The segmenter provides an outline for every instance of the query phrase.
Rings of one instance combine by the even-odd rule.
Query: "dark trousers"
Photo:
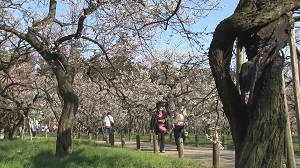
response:
[[[32,134],[33,137],[37,136],[36,135],[36,131],[33,131]]]
[[[164,150],[165,146],[165,133],[157,129],[156,132],[157,137],[158,135],[158,144],[160,149],[159,150],[160,152]]]
[[[182,136],[182,132],[184,128],[183,124],[182,126],[176,125],[175,124],[174,133],[175,143],[177,147],[178,150],[178,144],[179,146],[178,141],[178,140],[180,137],[184,138],[184,136]]]

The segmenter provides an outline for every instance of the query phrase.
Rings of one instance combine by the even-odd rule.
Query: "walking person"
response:
[[[33,120],[31,120],[30,127],[31,125],[32,136],[35,137],[39,126],[38,122],[34,116]]]
[[[112,117],[110,112],[108,112],[106,116],[105,116],[103,121],[104,125],[104,129],[103,140],[106,141],[106,137],[108,133],[109,135],[109,139],[110,143],[114,142],[112,141],[113,139],[113,135],[112,137],[114,122],[114,118]]]
[[[150,124],[151,122],[151,127],[154,131],[158,138],[159,150],[161,153],[165,153],[165,134],[168,133],[169,126],[168,123],[168,116],[164,109],[164,103],[160,102],[159,101],[156,105],[156,111],[153,115],[152,113]]]
[[[184,129],[185,123],[185,119],[187,115],[186,108],[183,106],[182,99],[178,99],[176,102],[176,108],[174,112],[173,122],[172,124],[174,131],[174,135],[176,147],[177,151],[179,147],[178,139],[181,137],[183,138],[183,141],[185,141]]]

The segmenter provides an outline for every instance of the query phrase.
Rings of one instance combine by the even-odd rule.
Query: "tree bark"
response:
[[[281,88],[282,82],[281,75],[283,68],[283,60],[278,52],[286,45],[289,40],[290,27],[289,22],[290,16],[285,14],[300,6],[298,1],[294,0],[289,0],[285,1],[277,0],[272,1],[266,0],[249,0],[240,2],[234,14],[230,17],[222,21],[216,28],[210,48],[209,53],[209,59],[211,68],[219,94],[223,104],[224,111],[229,122],[235,146],[236,167],[281,167],[284,150],[283,144],[285,133],[284,103]],[[241,95],[233,82],[230,70],[233,44],[237,37],[245,48],[248,62],[244,63],[241,72],[248,75],[240,76],[240,83]],[[249,97],[244,95],[243,92],[249,92]]]
[[[48,49],[46,45],[42,45],[38,38],[34,35],[36,34],[35,30],[30,28],[28,34],[26,34],[26,39],[41,55],[49,65],[54,73],[58,83],[58,90],[59,94],[62,99],[63,103],[63,107],[61,115],[59,119],[59,123],[58,127],[56,147],[56,157],[63,157],[72,154],[72,133],[73,119],[78,109],[78,96],[74,93],[73,87],[74,77],[76,73],[74,68],[70,65],[64,57],[63,52],[58,49],[57,47],[56,51]]]
[[[241,146],[240,151],[237,151],[238,155],[236,164],[239,165],[236,167],[282,167],[282,162],[284,151],[284,146],[285,126],[286,122],[285,118],[283,96],[281,90],[282,85],[281,74],[283,67],[283,62],[281,57],[277,55],[277,59],[273,63],[269,65],[270,67],[266,68],[265,73],[261,80],[261,86],[257,86],[257,92],[254,94],[258,94],[253,101],[251,106],[249,106],[249,114],[252,115],[249,119],[249,123],[248,127],[247,132]]]
[[[73,120],[78,108],[78,98],[76,94],[74,93],[72,85],[73,83],[73,75],[68,74],[70,75],[56,75],[58,83],[59,93],[63,100],[63,108],[59,123],[57,135],[56,150],[56,154],[54,154],[58,157],[64,157],[64,156],[72,154],[73,150],[72,145],[72,132]],[[60,77],[65,77],[63,78]]]

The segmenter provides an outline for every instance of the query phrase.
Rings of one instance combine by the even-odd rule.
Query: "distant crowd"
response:
[[[49,127],[47,124],[45,124],[41,125],[38,120],[34,117],[35,118],[26,118],[24,117],[22,122],[21,123],[19,127],[19,133],[23,133],[31,131],[33,137],[37,136],[36,135],[39,131],[44,134],[45,133],[56,133],[57,129],[58,128],[56,124],[55,125],[51,125],[51,123]]]

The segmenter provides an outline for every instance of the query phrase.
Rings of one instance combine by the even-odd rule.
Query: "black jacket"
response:
[[[150,128],[156,131],[157,129],[158,131],[158,124],[157,120],[161,120],[165,119],[165,123],[164,123],[166,128],[169,130],[169,125],[168,116],[166,112],[164,110],[163,112],[163,116],[161,117],[158,116],[157,112],[152,114],[150,124]]]

